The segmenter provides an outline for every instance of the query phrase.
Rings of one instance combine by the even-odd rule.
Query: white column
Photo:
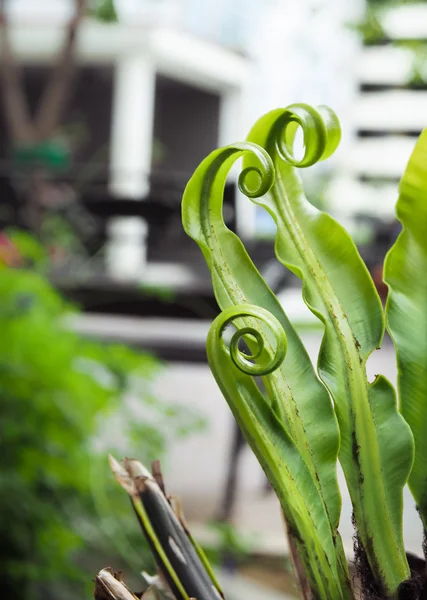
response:
[[[125,56],[120,59],[116,66],[112,121],[110,175],[110,187],[113,194],[129,197],[140,197],[147,193],[149,186],[148,176],[151,168],[152,145],[154,114],[155,84],[155,68],[149,56]]]
[[[246,133],[242,131],[242,103],[243,101],[241,88],[228,88],[222,91],[221,95],[219,121],[219,145],[221,146],[235,142],[241,141],[242,137]]]
[[[224,90],[221,97],[219,125],[219,145],[222,146],[232,143],[244,141],[249,131],[245,131],[244,126],[245,121],[244,117],[245,109],[243,88],[235,88]],[[256,206],[236,187],[236,225],[237,233],[243,238],[250,238],[254,236],[256,227]],[[240,163],[230,172],[230,179],[237,181],[241,167]]]
[[[116,66],[113,105],[110,165],[110,192],[116,196],[130,198],[143,198],[151,188],[149,178],[151,166],[155,96],[155,68],[149,56],[138,55],[120,57]],[[147,223],[139,217],[116,217],[110,221],[108,228],[109,238],[106,255],[108,272],[111,277],[120,280],[137,280],[142,277],[146,262],[146,245]]]

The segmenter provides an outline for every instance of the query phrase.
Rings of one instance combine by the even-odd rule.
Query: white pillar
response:
[[[152,143],[154,115],[155,83],[155,69],[150,57],[138,55],[134,56],[122,56],[117,64],[115,76],[115,85],[113,103],[110,170],[111,168],[110,187],[113,194],[129,197],[140,197],[147,193],[149,186],[148,177],[151,167]]]
[[[110,192],[116,196],[130,198],[143,198],[151,188],[149,178],[151,166],[155,96],[155,68],[149,56],[139,55],[121,56],[116,66],[113,103],[110,165]],[[116,217],[109,225],[109,241],[107,251],[107,267],[110,275],[117,279],[138,279],[142,274],[145,266],[147,225],[140,217]]]
[[[219,125],[219,145],[222,146],[232,143],[244,141],[249,131],[244,131],[244,94],[242,88],[233,88],[223,91],[221,98]],[[236,225],[237,233],[243,238],[252,238],[256,232],[256,207],[236,186]],[[241,166],[239,163],[230,173],[230,179],[236,181],[240,172]]]
[[[242,129],[242,90],[239,88],[227,88],[221,92],[219,123],[219,145],[221,146],[242,140],[245,133]]]

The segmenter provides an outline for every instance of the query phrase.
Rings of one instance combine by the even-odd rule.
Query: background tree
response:
[[[27,225],[36,231],[39,229],[44,209],[58,198],[58,193],[52,193],[52,185],[49,181],[49,174],[68,165],[69,157],[69,148],[56,136],[71,94],[76,68],[77,41],[78,34],[85,17],[90,14],[104,22],[110,22],[118,19],[113,0],[104,0],[93,2],[86,0],[74,0],[74,12],[66,27],[62,49],[51,71],[35,111],[31,113],[20,66],[14,54],[11,42],[9,21],[7,16],[5,0],[0,0],[0,73],[1,92],[5,117],[11,144],[11,154],[18,166],[25,167],[27,204],[24,218]]]

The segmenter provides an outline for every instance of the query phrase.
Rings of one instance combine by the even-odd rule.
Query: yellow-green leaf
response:
[[[389,292],[386,310],[387,322],[397,351],[399,400],[401,412],[412,429],[415,443],[415,458],[409,481],[409,485],[420,512],[425,529],[427,529],[427,378],[426,370],[427,362],[427,155],[427,130],[423,130],[412,154],[400,184],[397,206],[397,216],[403,227],[402,231],[386,258],[384,272],[384,278],[389,288]]]
[[[266,193],[273,183],[274,175],[271,161],[265,151],[252,144],[242,143],[220,149],[210,154],[200,165],[187,185],[183,200],[183,223],[187,234],[195,240],[201,248],[211,272],[214,291],[220,308],[224,310],[237,305],[251,304],[266,310],[278,320],[287,338],[288,352],[282,364],[274,371],[263,377],[271,411],[294,444],[312,479],[313,489],[317,489],[318,499],[324,506],[331,540],[336,540],[341,502],[336,476],[336,461],[339,443],[338,428],[328,394],[316,376],[307,353],[274,294],[270,290],[253,264],[239,238],[225,226],[222,214],[223,193],[227,176],[232,166],[239,157],[250,154],[253,160],[250,169],[242,172],[239,179],[240,188],[250,197],[259,197]],[[249,317],[236,320],[236,325],[243,327],[248,326],[259,331],[267,342],[264,353],[271,354],[271,333],[262,321],[255,324]],[[347,585],[348,579],[346,568],[342,567],[340,571],[338,587]],[[336,551],[327,557],[334,571],[336,560]],[[224,358],[222,369],[226,372],[229,367]],[[327,537],[317,543],[328,545]],[[310,538],[303,540],[307,544],[315,543]],[[345,565],[345,560],[338,560],[340,565]],[[248,413],[247,418],[252,419],[254,414]],[[248,337],[248,346],[254,345]],[[306,563],[306,569],[315,568]],[[346,597],[344,591],[339,600]],[[217,366],[218,377],[222,376]],[[313,537],[319,535],[313,530]]]

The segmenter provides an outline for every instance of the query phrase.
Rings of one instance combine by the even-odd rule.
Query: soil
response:
[[[357,532],[354,536],[354,565],[357,579],[359,580],[360,589],[364,589],[364,594],[360,596],[361,600],[387,600],[387,598],[382,592],[374,578],[364,550],[361,544]],[[427,600],[427,592],[426,565],[425,560],[408,553],[407,555],[408,561],[411,571],[411,578],[401,583],[398,589],[398,600]]]

